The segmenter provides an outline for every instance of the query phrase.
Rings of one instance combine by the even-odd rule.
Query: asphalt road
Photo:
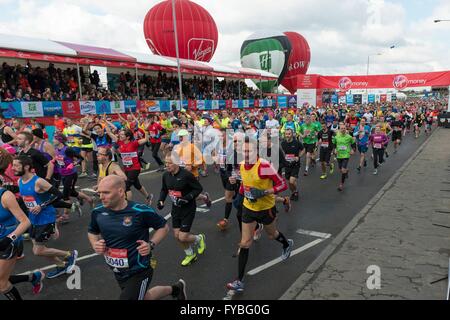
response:
[[[233,300],[278,299],[305,270],[327,245],[332,237],[336,236],[381,188],[425,140],[427,136],[423,134],[416,140],[411,134],[406,136],[398,152],[394,155],[390,144],[390,156],[381,168],[377,177],[372,174],[373,166],[369,157],[367,168],[363,169],[361,174],[356,174],[357,156],[353,156],[349,166],[351,170],[343,193],[337,191],[340,175],[336,172],[326,180],[319,180],[320,168],[311,169],[308,177],[300,176],[300,202],[294,203],[291,213],[285,213],[281,205],[278,222],[279,230],[294,241],[295,254],[285,262],[276,263],[262,270],[256,269],[281,256],[281,244],[270,240],[265,235],[251,247],[247,268],[247,272],[259,271],[246,276],[245,281],[246,287],[245,292],[232,297]],[[213,200],[218,200],[208,212],[198,212],[192,229],[193,233],[206,233],[207,251],[192,265],[186,268],[179,265],[185,254],[170,234],[155,251],[158,262],[151,286],[170,284],[182,277],[188,284],[188,299],[220,300],[227,296],[226,283],[237,277],[237,258],[232,257],[236,250],[240,237],[234,208],[230,219],[231,227],[223,233],[216,228],[217,221],[223,217],[224,201],[220,200],[224,194],[219,175],[210,170],[209,177],[200,179],[204,189],[209,192]],[[94,256],[87,239],[87,228],[90,218],[89,208],[85,205],[83,217],[74,216],[69,224],[60,227],[61,236],[59,240],[49,242],[48,246],[66,250],[76,248],[81,259],[77,264],[81,270],[81,289],[68,289],[67,284],[68,274],[52,280],[45,280],[43,292],[36,296],[32,295],[29,283],[16,285],[25,299],[66,300],[95,299],[117,299],[120,291],[112,273],[101,256]],[[30,242],[25,242],[25,258],[17,263],[15,271],[16,274],[43,268],[51,264],[47,259],[33,256]],[[161,173],[148,173],[141,176],[144,186],[158,198],[161,184]],[[79,180],[80,188],[89,188],[95,184],[92,180],[84,178]],[[168,205],[161,213],[165,217],[170,210]],[[303,232],[299,229],[316,233]],[[139,195],[136,199],[144,199]]]

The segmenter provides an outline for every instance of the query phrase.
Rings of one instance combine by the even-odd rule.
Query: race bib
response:
[[[116,268],[129,268],[127,249],[119,249],[107,248],[105,256],[106,263],[110,266]]]
[[[137,158],[137,154],[136,152],[132,152],[130,153],[121,153],[122,161],[123,165],[126,166],[132,166],[133,164],[133,158]]]
[[[374,146],[374,148],[379,149],[383,148],[382,147],[382,144],[380,143],[375,143]]]
[[[244,186],[244,197],[250,200],[254,200],[253,194],[252,196],[250,189],[251,189],[251,188],[247,186]]]
[[[23,200],[25,204],[28,209],[33,209],[33,208],[38,206],[38,205],[34,197],[32,196],[22,196]]]
[[[324,140],[321,144],[321,147],[326,148],[330,147],[329,146],[329,143],[325,141]]]
[[[286,154],[286,157],[285,157],[288,162],[291,162],[295,161],[295,154]]]
[[[58,166],[63,167],[65,166],[64,157],[60,155],[59,155],[55,157]]]
[[[347,146],[346,146],[342,145],[344,146],[339,146],[339,150],[344,151],[348,150],[347,149]]]
[[[171,190],[169,190],[169,196],[174,203],[176,203],[178,198],[181,198],[182,196],[182,195],[181,191]]]

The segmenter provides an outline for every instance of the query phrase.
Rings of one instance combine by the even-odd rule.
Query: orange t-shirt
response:
[[[54,121],[55,126],[59,131],[63,131],[65,127],[65,125],[64,120],[60,119]]]

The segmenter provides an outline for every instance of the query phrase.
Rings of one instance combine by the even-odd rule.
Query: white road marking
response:
[[[324,239],[327,239],[331,237],[332,236],[331,234],[318,232],[305,230],[301,229],[297,230],[296,233],[300,234],[307,235]]]
[[[86,192],[86,191],[91,193],[95,193],[94,194],[98,192],[96,191],[91,188],[85,188],[80,191],[85,192]]]
[[[246,274],[250,275],[255,275],[283,261],[280,256],[277,258],[263,265],[251,270]],[[291,254],[290,258],[322,242],[325,239],[317,239],[313,241],[291,252]]]
[[[205,213],[211,211],[208,209],[206,209],[198,207],[196,209],[197,212]]]

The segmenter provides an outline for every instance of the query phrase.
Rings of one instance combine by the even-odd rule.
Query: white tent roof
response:
[[[52,54],[56,54],[68,56],[76,56],[77,52],[67,47],[53,41],[41,39],[25,37],[12,35],[0,34],[0,48],[15,50],[21,50],[35,52]]]

